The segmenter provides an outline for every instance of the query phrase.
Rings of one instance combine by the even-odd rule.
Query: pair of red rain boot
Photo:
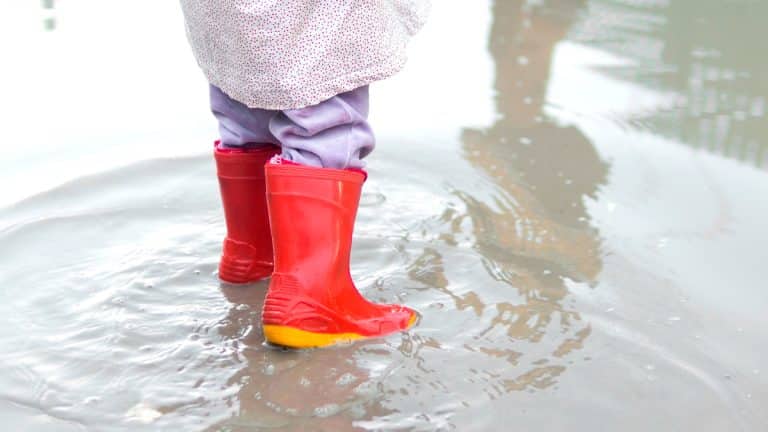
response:
[[[361,171],[307,167],[284,161],[269,162],[279,152],[276,147],[240,150],[220,148],[217,144],[214,152],[227,228],[218,276],[228,283],[246,283],[272,276],[262,312],[263,330],[267,341],[274,344],[296,348],[318,347],[358,339],[382,336],[411,327],[417,318],[415,312],[403,306],[374,304],[362,297],[355,287],[349,272],[349,265],[353,228],[365,174]]]

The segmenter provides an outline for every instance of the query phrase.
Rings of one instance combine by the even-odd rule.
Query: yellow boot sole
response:
[[[319,333],[302,330],[293,327],[276,325],[264,325],[263,330],[266,340],[271,344],[294,348],[311,348],[328,346],[343,343],[350,342],[356,340],[370,338],[356,333]],[[410,328],[417,322],[417,316],[415,313],[410,319],[408,324],[404,331]]]

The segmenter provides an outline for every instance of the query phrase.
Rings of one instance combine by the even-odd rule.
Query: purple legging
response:
[[[298,109],[280,110],[270,110],[251,108],[230,98],[217,87],[210,85],[210,100],[212,112],[218,120],[222,144],[227,147],[256,146],[267,143],[281,146],[283,158],[308,166],[343,169],[350,168],[361,168],[366,164],[361,160],[374,149],[375,139],[367,121],[368,109],[368,85],[337,95],[316,105]]]

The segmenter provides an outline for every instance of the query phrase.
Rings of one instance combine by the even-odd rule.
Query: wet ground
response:
[[[373,300],[403,302],[421,311],[422,322],[408,333],[331,349],[287,353],[264,346],[258,318],[266,284],[238,287],[218,283],[215,272],[224,228],[210,150],[216,127],[206,105],[206,87],[186,45],[176,2],[42,1],[9,0],[0,5],[0,46],[3,52],[0,167],[0,419],[8,430],[40,431],[115,430],[461,430],[768,431],[768,291],[764,276],[768,239],[768,124],[766,117],[768,59],[759,53],[765,1],[604,0],[435,2],[432,20],[413,45],[410,64],[401,75],[372,89],[372,119],[379,136],[356,227],[352,271],[363,293]]]

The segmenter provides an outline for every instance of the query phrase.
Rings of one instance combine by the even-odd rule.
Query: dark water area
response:
[[[421,312],[420,324],[406,333],[322,350],[286,351],[264,345],[259,315],[267,283],[236,286],[218,282],[216,270],[224,227],[210,147],[217,128],[207,109],[206,86],[187,47],[176,2],[53,1],[40,3],[11,0],[0,6],[0,44],[10,66],[2,69],[2,130],[7,140],[0,156],[0,366],[0,418],[10,431],[179,430],[223,431],[479,430],[768,431],[768,314],[768,292],[762,271],[768,257],[768,195],[766,103],[768,59],[758,53],[767,2],[642,0],[435,2],[430,23],[414,42],[409,65],[401,75],[372,87],[372,122],[378,134],[355,230],[351,272],[363,294],[375,301],[405,303]]]

